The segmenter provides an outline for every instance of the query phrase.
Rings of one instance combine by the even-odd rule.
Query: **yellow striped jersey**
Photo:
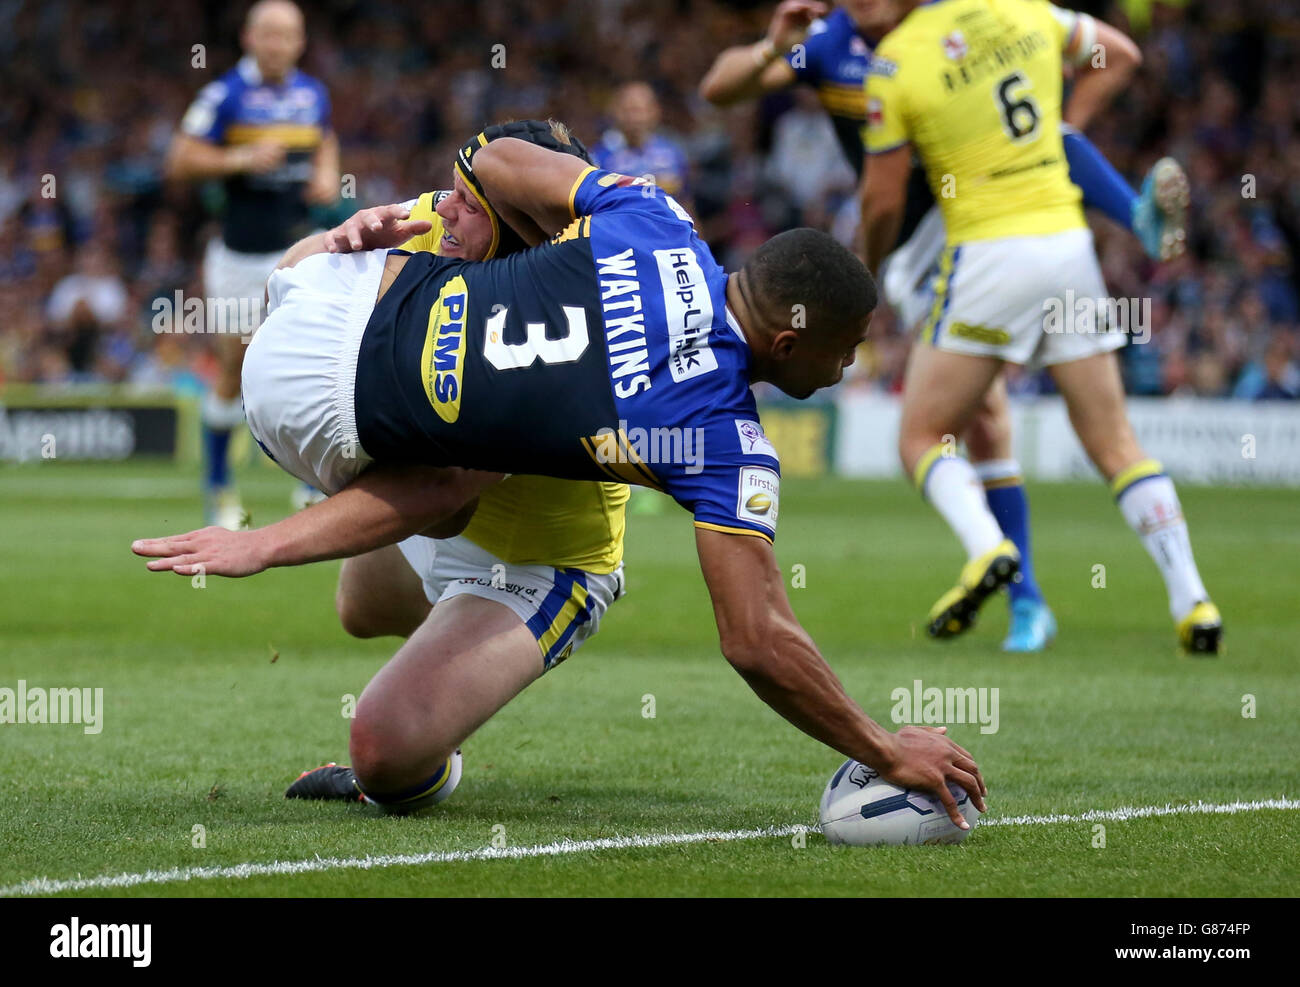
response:
[[[613,572],[622,560],[628,486],[611,482],[588,482],[518,474],[482,494],[476,511],[463,536],[511,565],[547,565],[558,569],[575,568],[597,573]],[[430,232],[413,237],[401,246],[404,250],[436,253],[443,232],[442,221],[435,211],[438,192],[425,192],[411,206],[411,220],[429,220],[434,225]]]
[[[1096,28],[1092,19],[1041,0],[932,0],[913,9],[876,49],[867,78],[867,153],[883,153],[911,142],[923,161],[929,183],[943,214],[949,245],[974,240],[1048,234],[1085,226],[1080,191],[1070,180],[1061,137],[1063,52],[1075,56]]]

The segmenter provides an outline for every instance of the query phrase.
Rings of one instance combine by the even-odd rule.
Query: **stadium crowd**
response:
[[[455,147],[485,123],[512,117],[559,116],[591,145],[616,126],[614,98],[621,83],[644,79],[657,97],[661,132],[682,150],[689,167],[683,192],[721,263],[730,268],[772,233],[799,224],[830,229],[856,182],[811,91],[793,91],[725,111],[701,101],[695,88],[720,49],[761,38],[773,4],[685,0],[489,0],[473,3],[324,0],[304,5],[310,41],[302,67],[329,86],[348,196],[316,218],[329,224],[363,205],[400,200],[448,183]],[[154,331],[154,299],[203,296],[198,267],[220,195],[171,186],[163,179],[163,157],[176,126],[199,88],[235,63],[244,5],[66,0],[0,2],[0,364],[0,383],[113,383],[194,390],[215,370],[210,338]],[[1124,365],[1130,392],[1300,400],[1300,0],[1262,0],[1185,6],[1131,2],[1123,5],[1079,4],[1134,34],[1146,60],[1125,98],[1096,123],[1089,135],[1132,182],[1166,152],[1185,163],[1192,185],[1188,254],[1160,267],[1146,260],[1136,240],[1103,218],[1092,218],[1109,290],[1118,298],[1150,299],[1151,341],[1125,349]],[[843,386],[897,389],[906,355],[907,337],[883,309],[856,372]],[[1013,389],[1029,393],[1044,385],[1042,375],[1020,375]]]

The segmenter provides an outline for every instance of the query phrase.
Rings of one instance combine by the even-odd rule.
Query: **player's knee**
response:
[[[1000,416],[985,412],[981,412],[975,416],[965,432],[964,437],[970,457],[974,460],[1001,458],[1003,448],[1010,439],[1010,430],[1006,421]]]
[[[364,639],[380,636],[385,633],[376,620],[371,607],[367,605],[366,601],[349,586],[346,580],[341,579],[336,593],[335,602],[336,613],[345,632],[351,636]]]
[[[371,714],[364,701],[358,708],[350,728],[349,751],[351,767],[362,787],[382,790],[395,773],[400,773],[405,761],[401,747],[393,733],[393,724],[382,717]]]
[[[411,773],[427,758],[429,745],[428,722],[417,724],[405,721],[399,711],[385,708],[382,702],[367,703],[363,697],[351,725],[349,743],[350,764],[362,788],[382,792],[407,787],[412,784]]]

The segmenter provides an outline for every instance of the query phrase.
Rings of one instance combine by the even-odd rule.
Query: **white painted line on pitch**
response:
[[[508,847],[487,847],[470,851],[450,851],[343,858],[314,858],[306,860],[243,864],[221,867],[189,867],[64,880],[37,878],[0,888],[0,897],[123,888],[201,880],[281,876],[342,870],[366,870],[392,867],[502,859],[520,859],[564,855],[605,850],[639,849],[713,842],[727,842],[793,835],[812,827],[793,825],[768,828],[561,841],[543,845]],[[980,821],[983,826],[1045,825],[1099,821],[1122,821],[1160,816],[1239,813],[1266,810],[1300,810],[1300,800],[1286,798],[1219,804],[1199,802],[1181,806],[1129,807],[1111,810],[1094,810],[1072,815],[1031,815],[1012,817],[991,817]]]
[[[1179,815],[1236,814],[1241,812],[1267,810],[1300,810],[1300,800],[1281,798],[1246,802],[1242,801],[1220,804],[1198,802],[1179,806],[1127,807],[1111,810],[1091,810],[1080,814],[1068,815],[1029,815],[1010,817],[992,817],[980,820],[980,825],[995,826],[1047,825],[1063,823],[1110,821],[1122,822],[1133,819]]]

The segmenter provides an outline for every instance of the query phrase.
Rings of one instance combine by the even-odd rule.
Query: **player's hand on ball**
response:
[[[766,35],[778,53],[783,54],[806,39],[812,21],[828,13],[829,9],[828,5],[814,0],[785,0],[775,10]]]
[[[164,538],[136,540],[131,547],[135,554],[153,559],[146,566],[152,571],[172,571],[182,576],[211,575],[242,577],[256,574],[268,568],[269,558],[258,531],[231,531],[220,527],[213,526]]]
[[[409,220],[410,210],[400,203],[361,209],[341,224],[325,234],[327,251],[333,253],[344,253],[364,250],[393,248],[399,246],[414,236],[429,232],[433,224],[425,220]]]
[[[894,755],[890,763],[879,767],[881,776],[887,781],[902,788],[922,791],[938,799],[944,806],[953,823],[963,830],[969,828],[948,786],[948,781],[965,790],[981,813],[987,812],[984,799],[987,790],[976,762],[966,750],[946,737],[946,727],[921,727],[908,725],[901,728],[895,735]]]

